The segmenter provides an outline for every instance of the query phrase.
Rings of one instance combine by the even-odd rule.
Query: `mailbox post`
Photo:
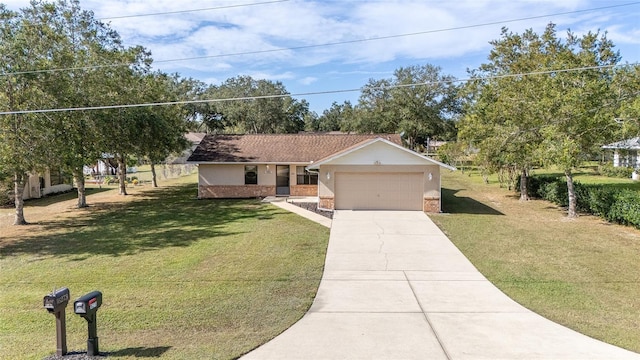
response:
[[[102,293],[99,291],[93,291],[77,299],[74,303],[74,312],[87,320],[88,326],[87,355],[91,356],[95,356],[99,355],[99,348],[97,332],[97,311],[100,307],[102,303]]]
[[[55,291],[43,297],[43,306],[48,312],[54,314],[56,318],[56,339],[57,347],[56,356],[63,356],[67,354],[66,333],[66,323],[65,316],[66,312],[65,310],[70,298],[70,293],[68,288],[64,287]]]

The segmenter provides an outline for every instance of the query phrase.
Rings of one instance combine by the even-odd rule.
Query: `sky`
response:
[[[559,38],[569,30],[579,35],[589,32],[604,31],[622,55],[622,63],[640,63],[640,1],[626,0],[425,0],[335,1],[287,0],[80,0],[80,7],[94,12],[95,17],[108,24],[119,33],[126,46],[141,45],[151,51],[154,60],[153,69],[197,79],[209,84],[219,85],[227,79],[241,75],[281,82],[295,98],[308,100],[311,109],[319,114],[334,102],[357,104],[359,89],[371,79],[392,78],[394,70],[401,67],[430,64],[440,66],[442,75],[452,75],[459,79],[468,78],[467,71],[485,63],[492,46],[488,42],[499,38],[502,26],[518,34],[530,28],[540,34],[550,22],[556,24]],[[0,0],[13,10],[28,6],[28,0]]]

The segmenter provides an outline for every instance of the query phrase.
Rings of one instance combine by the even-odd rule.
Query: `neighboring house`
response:
[[[441,208],[440,167],[454,170],[454,168],[402,147],[400,135],[394,134],[305,134],[214,135],[207,135],[189,158],[188,162],[197,163],[199,167],[198,198],[239,198],[277,196],[317,196],[320,209],[342,209],[419,210],[430,212],[439,212]]]
[[[447,141],[444,141],[427,139],[426,143],[425,144],[425,152],[428,154],[433,154],[437,153],[440,148],[441,147],[447,143]]]
[[[206,135],[206,133],[189,132],[185,134],[186,140],[191,144],[190,148],[185,150],[180,156],[168,159],[167,163],[172,164],[186,164],[186,162],[189,157],[195,150],[202,140]]]
[[[603,149],[609,149],[614,151],[613,156],[613,167],[625,167],[640,168],[640,159],[639,155],[640,147],[640,137],[636,137],[602,146]]]
[[[91,166],[84,165],[83,170],[84,175],[90,175],[95,178],[95,177],[106,176],[113,176],[117,175],[118,164],[116,160],[113,155],[109,154],[102,154],[103,158],[95,161]]]
[[[44,174],[30,175],[25,187],[23,195],[24,200],[29,199],[40,198],[47,195],[68,191],[74,188],[69,182],[72,181],[58,170],[48,170],[43,173]]]

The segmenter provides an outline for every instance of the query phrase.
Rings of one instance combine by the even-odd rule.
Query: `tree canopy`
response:
[[[104,105],[137,104],[177,98],[174,81],[162,74],[150,74],[149,68],[152,60],[148,51],[138,46],[124,48],[117,32],[95,18],[92,12],[81,10],[78,0],[60,0],[54,3],[35,0],[18,12],[10,11],[0,4],[0,104],[0,110],[10,114],[0,115],[0,169],[13,179],[16,211],[15,224],[25,224],[22,193],[30,172],[43,172],[48,168],[55,167],[73,175],[78,192],[78,207],[86,206],[83,167],[92,163],[106,153],[116,154],[124,169],[124,160],[128,155],[145,156],[157,161],[158,155],[181,150],[187,117],[177,105],[172,109],[137,108],[124,110],[81,111],[72,109]],[[32,109],[53,110],[40,113],[21,113]]]
[[[467,100],[467,113],[460,125],[460,137],[479,150],[479,159],[485,167],[495,169],[510,165],[522,172],[521,195],[526,198],[526,175],[534,164],[554,165],[562,169],[567,180],[569,203],[568,217],[576,217],[576,203],[572,171],[599,152],[599,147],[612,139],[618,128],[614,120],[620,107],[620,99],[615,88],[615,68],[621,57],[605,34],[589,32],[580,37],[569,31],[564,39],[558,37],[554,24],[549,24],[542,35],[538,35],[530,29],[519,35],[503,29],[500,39],[490,42],[493,46],[488,62],[471,72],[473,79],[466,88]]]
[[[427,139],[436,138],[447,140],[453,140],[456,136],[455,123],[461,111],[459,100],[457,96],[458,88],[453,77],[448,75],[441,75],[441,68],[427,64],[420,66],[412,66],[399,68],[394,73],[394,77],[389,79],[372,79],[362,88],[360,97],[352,116],[346,118],[340,129],[344,131],[352,131],[364,133],[402,133],[409,147],[415,148],[426,143]]]
[[[296,100],[291,97],[282,83],[268,80],[256,80],[249,76],[239,76],[228,79],[219,86],[211,85],[200,95],[208,99],[233,99],[225,101],[214,102],[209,106],[205,107],[201,117],[203,124],[209,132],[241,133],[295,133],[303,130],[305,125],[305,118],[309,112],[309,104],[304,100]]]

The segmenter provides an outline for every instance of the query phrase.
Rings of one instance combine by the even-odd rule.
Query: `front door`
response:
[[[290,173],[289,175],[290,170],[288,165],[276,165],[276,195],[286,196],[290,194]]]

